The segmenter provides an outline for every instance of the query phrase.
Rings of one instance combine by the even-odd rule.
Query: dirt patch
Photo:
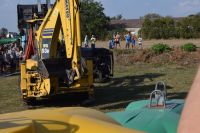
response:
[[[165,64],[174,63],[180,65],[198,64],[200,60],[200,49],[196,49],[198,50],[194,52],[187,52],[183,51],[179,48],[174,48],[172,51],[163,53],[158,55],[159,54],[155,54],[149,49],[143,49],[125,50],[114,50],[114,54],[115,60],[116,65],[131,65],[140,62],[144,63],[159,64]]]

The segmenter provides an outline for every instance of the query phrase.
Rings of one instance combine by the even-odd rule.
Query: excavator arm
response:
[[[42,59],[49,58],[56,58],[57,52],[57,44],[59,37],[59,35],[61,31],[63,32],[66,51],[66,56],[68,59],[72,59],[72,68],[76,70],[77,70],[79,59],[80,59],[80,49],[79,51],[81,44],[80,25],[79,4],[78,0],[57,0],[54,6],[49,11],[43,21],[36,35],[36,39],[38,43],[38,47],[40,52],[40,56]],[[79,72],[77,71],[78,73],[76,74],[80,75]],[[80,78],[80,76],[77,77]]]

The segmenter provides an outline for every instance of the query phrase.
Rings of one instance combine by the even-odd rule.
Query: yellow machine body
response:
[[[77,107],[78,108],[73,108],[47,109],[43,109],[31,110],[14,113],[4,114],[0,115],[0,132],[5,133],[143,133],[132,129],[128,129],[123,127],[118,123],[111,118],[100,112],[92,109],[89,109]]]
[[[51,94],[56,94],[60,92],[87,92],[90,96],[93,95],[93,64],[92,60],[88,60],[84,61],[87,71],[83,74],[81,71],[81,58],[82,58],[80,50],[81,44],[80,22],[79,5],[78,0],[56,0],[54,6],[48,10],[48,12],[43,20],[39,19],[32,20],[28,21],[34,25],[39,22],[41,22],[40,26],[34,33],[34,40],[35,49],[37,54],[35,58],[26,60],[24,63],[21,63],[21,79],[20,86],[23,98],[27,98],[47,96]],[[58,57],[58,45],[60,33],[62,33],[63,37],[63,44],[65,47],[66,55],[62,58]],[[60,72],[62,76],[53,75],[50,70],[54,69],[53,73],[60,71],[61,67],[64,70]],[[62,79],[63,84],[61,86],[60,79]],[[68,75],[63,73],[68,73],[65,71],[69,71]],[[70,81],[72,83],[66,83]],[[51,69],[50,66],[51,63]]]

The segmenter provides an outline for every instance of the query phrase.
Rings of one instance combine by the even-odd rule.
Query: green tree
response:
[[[150,34],[151,36],[150,32],[152,31],[152,22],[149,18],[145,18],[143,23],[142,26],[141,30],[140,31],[141,36],[146,39],[150,39]]]
[[[148,13],[150,14],[146,14],[143,18],[152,19],[157,19],[163,17],[158,14],[154,13]]]
[[[106,16],[103,11],[105,10],[100,2],[96,2],[93,0],[82,0],[80,1],[81,3],[80,13],[81,15],[81,25],[82,37],[83,37],[87,34],[89,36],[91,36],[93,34],[99,39],[105,39],[105,38],[107,35],[107,31],[109,27],[109,23],[110,21],[109,17]]]
[[[169,17],[162,17],[159,15],[155,15],[157,14],[151,15],[151,14],[146,16],[149,16],[147,17],[143,17],[145,18],[141,29],[141,32],[140,32],[144,38],[151,39],[159,39],[163,38],[166,39],[174,37],[178,32],[176,32],[175,27],[175,20],[174,22],[173,18]]]
[[[120,14],[116,16],[109,18],[112,20],[120,20],[124,17]]]
[[[197,15],[189,15],[189,16],[184,18],[178,22],[177,23],[177,28],[179,28],[180,36],[180,37],[185,38],[199,38],[200,36],[200,18],[199,14],[195,14]]]
[[[176,20],[171,17],[159,17],[159,15],[151,14],[145,15],[148,17],[145,17],[140,33],[144,38],[151,39],[156,38],[154,39],[159,39],[164,38],[162,39],[177,38],[187,38],[185,39],[192,38],[200,38],[200,13],[196,13],[198,14],[190,15],[187,17],[177,20]],[[157,17],[157,18],[154,17],[158,16]]]
[[[165,17],[163,18],[162,19],[162,29],[163,33],[162,38],[167,39],[171,38],[175,36],[175,23],[173,18],[169,17]]]
[[[191,32],[192,28],[191,23],[191,18],[189,17],[185,17],[187,18],[183,18],[180,22],[180,36],[183,38],[192,38],[192,30]]]

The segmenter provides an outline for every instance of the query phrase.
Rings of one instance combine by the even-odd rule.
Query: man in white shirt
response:
[[[95,48],[96,37],[95,39],[94,35],[93,34],[90,40],[91,42],[91,48]]]
[[[143,40],[140,36],[138,39],[138,43],[139,47],[142,47],[142,42]]]

